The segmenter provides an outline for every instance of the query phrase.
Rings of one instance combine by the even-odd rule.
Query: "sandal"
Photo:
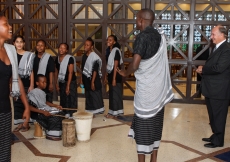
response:
[[[20,124],[12,131],[14,132],[18,132],[22,129],[23,125],[21,124]]]
[[[30,128],[30,126],[27,127],[23,126],[22,125],[21,132],[25,132],[29,130]]]
[[[59,141],[63,139],[61,137],[57,137],[53,138],[55,137],[46,136],[46,139],[54,141]]]
[[[115,117],[109,114],[105,115],[104,117],[112,119]]]

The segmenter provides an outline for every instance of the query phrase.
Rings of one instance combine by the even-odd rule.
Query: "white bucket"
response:
[[[92,122],[93,114],[88,112],[81,112],[77,111],[79,112],[73,113],[73,119],[75,120],[76,126],[75,124],[76,128],[77,136],[78,141],[86,142],[90,140],[91,126]]]

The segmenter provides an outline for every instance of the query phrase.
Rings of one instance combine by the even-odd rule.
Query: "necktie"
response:
[[[213,50],[213,52],[217,49],[216,45]]]

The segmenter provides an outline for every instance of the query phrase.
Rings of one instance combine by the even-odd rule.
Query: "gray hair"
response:
[[[218,29],[219,27],[219,32],[224,34],[224,37],[227,38],[228,36],[228,30],[226,29],[227,28],[221,25],[217,25]]]

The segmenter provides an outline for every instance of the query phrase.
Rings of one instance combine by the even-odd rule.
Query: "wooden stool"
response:
[[[62,135],[63,145],[64,147],[68,147],[75,146],[76,142],[76,135],[75,124],[75,120],[71,119],[64,119],[62,122]]]
[[[38,122],[34,122],[35,129],[34,132],[34,138],[45,138],[45,136],[43,134],[42,128],[40,124]]]

